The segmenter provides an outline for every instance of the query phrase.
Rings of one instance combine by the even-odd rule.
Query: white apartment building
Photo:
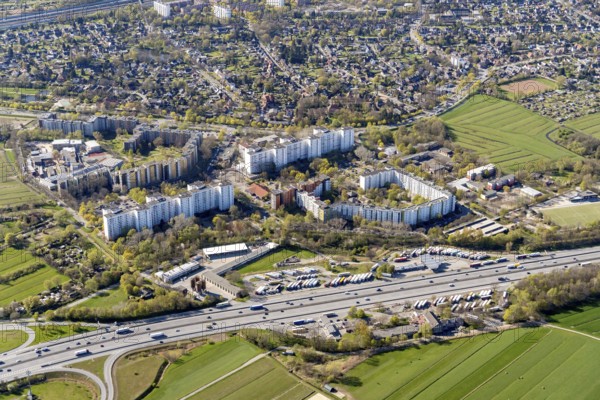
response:
[[[264,148],[252,145],[248,146],[240,146],[240,150],[243,156],[243,164],[242,169],[248,174],[256,174],[273,168],[278,170],[293,162],[304,159],[312,159],[323,155],[333,151],[339,151],[346,152],[352,150],[354,143],[354,129],[350,127],[331,131],[321,128],[315,128],[312,135],[304,139],[297,140],[295,139],[281,138],[278,144],[268,148]]]
[[[217,209],[222,211],[227,210],[234,204],[233,186],[229,184],[220,184],[212,186],[189,184],[187,193],[172,197],[158,196],[148,196],[146,204],[127,210],[120,209],[114,210],[103,210],[103,229],[105,237],[109,240],[113,240],[133,229],[139,231],[145,228],[151,229],[162,222],[167,222],[174,217],[182,214],[187,217],[213,209]]]
[[[337,203],[329,205],[319,199],[323,189],[319,188],[312,193],[301,191],[296,192],[296,202],[299,207],[312,214],[318,220],[323,222],[333,218],[340,218],[351,220],[357,215],[370,221],[387,222],[394,224],[404,223],[413,226],[420,224],[450,213],[455,210],[455,196],[431,183],[409,174],[395,169],[387,169],[360,177],[360,187],[364,190],[381,187],[389,183],[395,183],[412,193],[417,194],[430,200],[425,203],[404,208],[390,208],[347,203]]]
[[[231,10],[232,9],[227,6],[223,6],[214,4],[213,9],[213,14],[214,14],[216,18],[223,19],[227,19],[231,18],[232,14]]]
[[[160,1],[154,1],[153,3],[153,7],[156,12],[164,18],[166,18],[170,17],[171,13],[171,7],[169,3],[164,3]]]
[[[285,6],[285,1],[283,0],[266,0],[266,5],[274,7],[280,8]]]

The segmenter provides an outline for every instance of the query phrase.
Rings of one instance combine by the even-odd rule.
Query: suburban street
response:
[[[485,289],[505,290],[511,283],[524,278],[530,274],[577,266],[584,262],[600,261],[600,247],[572,250],[544,254],[534,259],[528,259],[521,262],[522,269],[507,269],[508,262],[467,270],[429,274],[416,278],[401,278],[333,288],[321,288],[273,296],[263,300],[264,310],[249,310],[250,306],[256,302],[237,304],[224,309],[200,310],[167,316],[163,316],[121,325],[117,328],[129,327],[129,334],[115,334],[116,326],[103,325],[96,331],[38,345],[39,349],[47,346],[47,350],[38,356],[33,349],[17,349],[4,354],[1,358],[3,371],[0,376],[4,380],[11,380],[20,377],[25,377],[28,371],[32,374],[61,369],[66,365],[97,356],[110,355],[105,367],[105,372],[107,387],[102,387],[103,399],[112,398],[114,388],[110,376],[112,365],[120,355],[133,350],[165,343],[240,330],[246,328],[277,328],[301,318],[312,318],[324,325],[344,317],[351,306],[368,308],[379,303],[391,305],[456,294],[474,292]],[[319,320],[325,312],[339,314],[331,320]],[[90,354],[77,357],[74,352],[87,348]],[[153,339],[148,335],[163,331],[164,337]],[[499,281],[498,277],[507,277],[510,281]],[[8,323],[3,329],[11,329]]]

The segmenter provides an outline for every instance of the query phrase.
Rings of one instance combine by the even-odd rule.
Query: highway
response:
[[[0,19],[0,30],[4,30],[14,28],[33,23],[51,22],[62,16],[72,17],[83,16],[100,11],[104,11],[126,6],[132,4],[139,3],[141,0],[100,0],[93,3],[42,11],[16,15]],[[140,3],[146,4],[150,4],[152,2],[144,0]]]
[[[115,334],[117,327],[105,325],[97,331],[38,345],[39,348],[48,347],[40,356],[32,348],[13,350],[0,356],[1,367],[0,379],[6,381],[25,376],[28,370],[33,374],[60,369],[66,365],[97,356],[110,355],[105,367],[106,387],[102,387],[102,398],[113,399],[114,388],[110,376],[112,365],[120,355],[131,350],[198,337],[248,328],[277,328],[299,319],[313,318],[318,321],[324,312],[335,312],[339,316],[322,322],[331,323],[345,316],[350,306],[367,307],[380,303],[391,305],[443,296],[473,292],[494,287],[498,290],[506,289],[511,283],[524,278],[530,274],[575,266],[587,262],[600,261],[600,247],[544,254],[536,258],[521,261],[522,269],[507,269],[508,262],[473,269],[421,275],[385,281],[376,281],[360,284],[350,284],[335,288],[319,288],[271,296],[262,301],[266,309],[253,311],[248,308],[257,301],[237,304],[224,309],[197,310],[185,313],[147,319],[118,327],[129,326],[129,334]],[[91,354],[78,357],[74,352],[87,348]],[[159,339],[151,339],[150,333],[164,332],[165,336]],[[498,281],[498,277],[509,277],[509,282]],[[2,328],[10,329],[8,323]]]

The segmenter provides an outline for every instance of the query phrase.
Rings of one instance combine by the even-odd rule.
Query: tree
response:
[[[17,243],[17,235],[11,232],[10,232],[6,234],[4,238],[5,244],[11,247],[15,246]]]
[[[365,162],[374,159],[374,153],[363,146],[359,146],[354,152],[357,157],[362,161]]]

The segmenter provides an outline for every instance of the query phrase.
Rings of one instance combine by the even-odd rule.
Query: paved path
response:
[[[15,330],[19,330],[23,331],[28,334],[28,339],[22,344],[16,348],[15,348],[10,351],[13,351],[25,348],[29,346],[35,339],[35,331],[30,328],[22,325],[16,324],[15,323],[14,328]],[[10,324],[8,327],[2,327],[5,329],[10,328]]]
[[[180,400],[185,400],[193,396],[199,392],[216,383],[232,375],[242,369],[252,364],[260,359],[265,357],[269,353],[263,353],[251,359],[239,367],[235,369],[213,381],[199,388],[193,392],[181,398]]]
[[[584,333],[579,331],[566,328],[558,326],[551,324],[546,324],[546,326],[562,330],[581,335],[595,340],[600,341],[600,338],[589,334]]]

